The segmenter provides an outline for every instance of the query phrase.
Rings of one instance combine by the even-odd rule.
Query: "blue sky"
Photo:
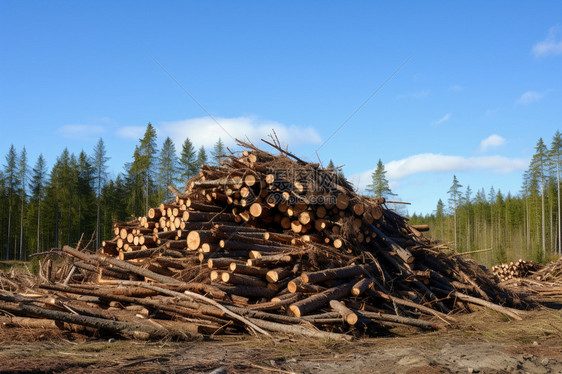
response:
[[[528,2],[412,2],[332,1],[206,1],[110,1],[1,1],[0,10],[0,152],[6,153],[10,145],[28,150],[31,165],[42,152],[51,166],[66,145],[71,152],[91,151],[100,136],[106,141],[113,176],[122,171],[123,164],[131,160],[134,147],[149,121],[157,127],[160,143],[170,135],[179,149],[187,135],[198,145],[212,146],[219,136],[230,146],[232,139],[207,116],[209,112],[233,137],[261,138],[275,128],[282,141],[305,159],[317,161],[315,150],[325,164],[331,158],[360,189],[365,186],[379,158],[386,164],[393,191],[410,203],[409,212],[432,212],[439,198],[444,199],[455,173],[463,186],[519,192],[523,170],[527,167],[539,136],[549,143],[562,122],[562,4],[558,1]],[[160,68],[160,64],[202,105],[203,110]],[[375,95],[347,120],[385,82]],[[330,136],[345,122],[335,136]]]

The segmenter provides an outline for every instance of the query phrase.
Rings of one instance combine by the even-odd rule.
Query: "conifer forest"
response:
[[[149,208],[156,206],[172,197],[167,185],[183,186],[188,179],[196,174],[201,164],[217,164],[226,147],[219,138],[212,150],[197,148],[187,139],[177,145],[169,138],[159,141],[154,127],[149,123],[144,134],[136,146],[131,159],[116,176],[109,178],[108,165],[111,155],[107,153],[103,139],[99,140],[93,149],[74,154],[64,148],[53,165],[48,165],[41,154],[36,160],[28,160],[26,149],[16,149],[13,145],[6,151],[0,174],[0,260],[27,260],[30,254],[77,243],[81,237],[99,247],[103,239],[112,237],[113,222],[130,220],[132,216],[145,215]],[[491,186],[467,186],[453,174],[448,194],[437,201],[435,210],[429,214],[410,213],[411,224],[426,224],[430,226],[429,236],[451,245],[459,252],[479,251],[474,258],[487,265],[524,258],[539,261],[547,261],[562,253],[561,243],[560,196],[560,170],[562,166],[562,136],[558,130],[549,141],[538,139],[532,159],[523,176],[520,191],[502,191]],[[390,189],[383,162],[373,160],[372,183],[365,189],[365,194],[394,200],[395,195]]]

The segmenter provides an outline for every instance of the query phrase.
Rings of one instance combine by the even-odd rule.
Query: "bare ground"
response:
[[[168,341],[146,342],[109,339],[86,339],[79,335],[52,330],[31,330],[19,328],[0,328],[0,373],[26,373],[59,372],[88,373],[92,372],[111,373],[208,373],[222,367],[226,373],[384,373],[562,373],[562,310],[544,308],[527,313],[523,321],[508,321],[496,313],[484,310],[467,315],[458,316],[460,327],[445,331],[431,332],[397,329],[392,337],[368,338],[347,342],[340,342],[292,338],[270,339],[246,336],[220,337],[210,341],[181,343]]]

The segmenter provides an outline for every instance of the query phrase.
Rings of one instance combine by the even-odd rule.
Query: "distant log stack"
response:
[[[518,261],[496,265],[492,266],[492,272],[502,281],[506,281],[515,278],[522,278],[527,277],[533,273],[540,269],[540,265],[532,261],[528,260],[519,259]]]

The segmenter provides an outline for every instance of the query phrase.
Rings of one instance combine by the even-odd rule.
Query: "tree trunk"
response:
[[[457,248],[457,209],[455,205],[454,212],[454,243],[455,251]]]
[[[21,201],[20,225],[20,233],[19,254],[19,260],[22,261],[23,259],[23,252],[24,232],[24,225],[23,227],[24,221],[23,217],[24,211],[24,207],[25,197],[24,192],[22,192]],[[24,178],[24,182],[25,184],[25,180]]]
[[[11,224],[11,220],[12,206],[12,202],[11,193],[10,196],[8,213],[8,226],[7,245],[6,260],[10,260],[10,244]]]
[[[544,182],[541,181],[541,222],[542,244],[542,248],[543,258],[547,257],[546,256],[546,240],[545,219],[545,214],[544,193]]]
[[[39,198],[38,202],[38,206],[37,223],[37,246],[36,250],[38,254],[40,251],[40,223],[41,205],[41,201]]]
[[[562,232],[561,211],[560,190],[560,171],[559,169],[560,161],[558,158],[557,163],[557,189],[558,221],[558,254],[562,256]]]

